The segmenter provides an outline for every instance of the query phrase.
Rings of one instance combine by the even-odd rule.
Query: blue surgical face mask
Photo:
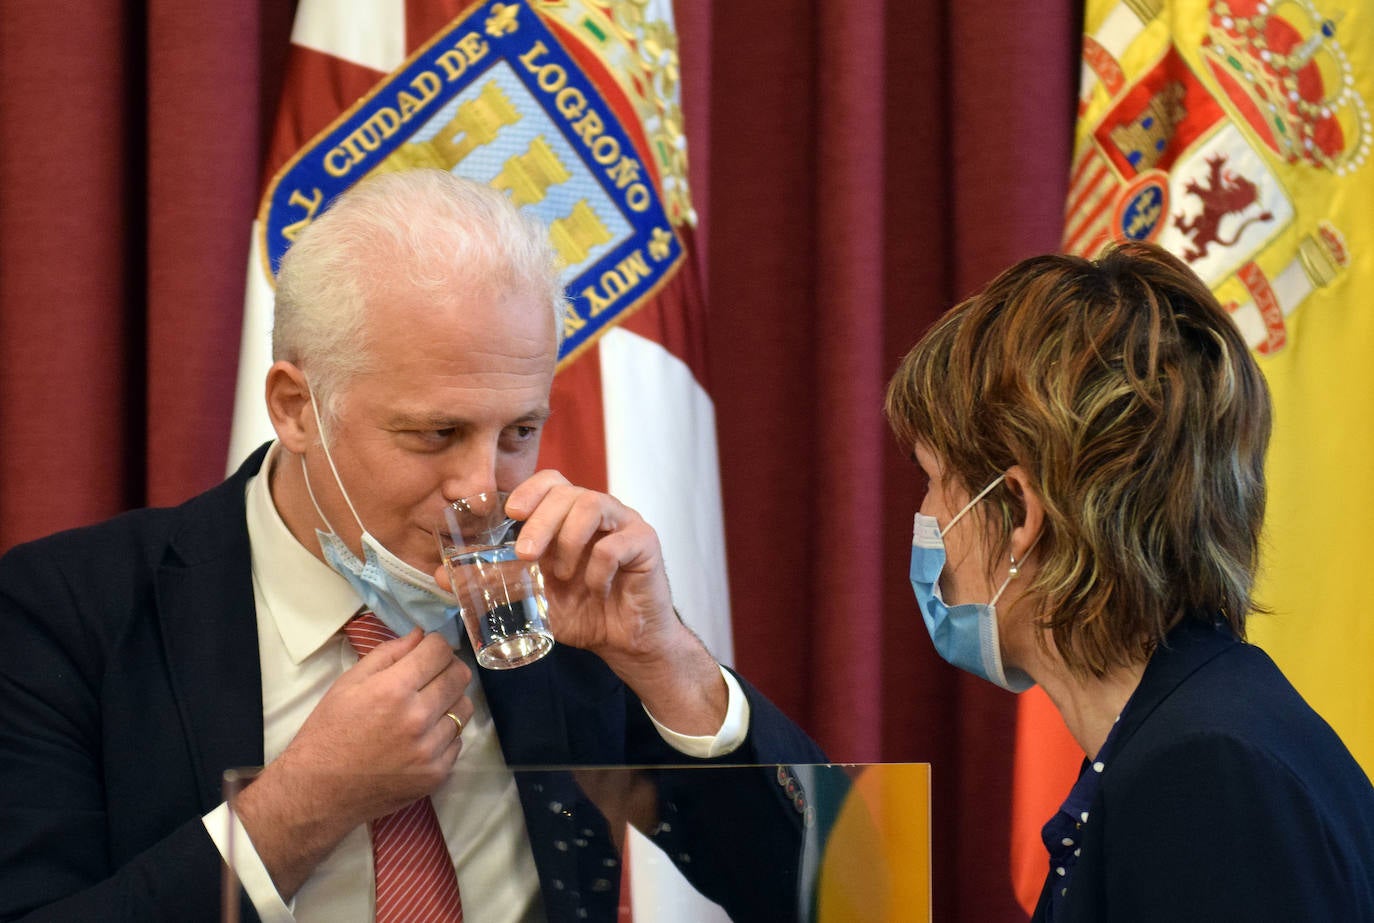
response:
[[[361,561],[336,532],[316,502],[303,459],[302,464],[307,490],[318,514],[330,531],[315,530],[325,559],[333,569],[346,579],[366,605],[389,628],[401,637],[417,626],[427,633],[438,631],[455,649],[461,645],[462,632],[455,619],[459,611],[456,598],[442,590],[432,576],[400,559],[373,537],[362,524],[337,473],[312,391],[311,401],[325,454],[337,485],[360,530],[364,557]]]
[[[1023,671],[1003,669],[995,604],[1017,572],[1014,566],[989,603],[972,603],[949,606],[941,597],[939,578],[945,566],[947,555],[942,533],[935,518],[917,512],[914,519],[910,574],[910,581],[925,623],[937,651],[946,662],[1018,694],[1031,687],[1035,682]],[[952,518],[943,533],[947,532],[976,504],[1005,478],[1000,475]]]

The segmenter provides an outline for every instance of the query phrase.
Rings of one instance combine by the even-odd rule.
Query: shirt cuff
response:
[[[234,871],[263,923],[294,923],[293,910],[281,898],[266,868],[237,816],[229,813],[227,801],[202,817],[205,828],[226,862]]]
[[[723,667],[719,667],[726,684],[728,695],[727,713],[719,730],[712,736],[693,736],[680,734],[662,725],[645,707],[645,712],[650,718],[661,737],[673,748],[687,756],[704,759],[729,754],[738,748],[746,739],[749,726],[750,714],[749,702],[735,677]]]

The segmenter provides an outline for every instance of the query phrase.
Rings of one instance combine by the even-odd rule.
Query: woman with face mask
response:
[[[1203,283],[1184,264],[1151,244],[1125,244],[1094,262],[1055,254],[1023,261],[945,315],[906,356],[889,386],[885,410],[896,435],[930,480],[915,522],[910,576],[922,617],[942,658],[1013,692],[1041,684],[1089,758],[1059,812],[1044,826],[1049,872],[1034,919],[1058,921],[1261,920],[1374,920],[1374,787],[1332,729],[1307,705],[1263,651],[1245,642],[1265,504],[1264,459],[1270,431],[1270,403],[1263,376],[1230,319]]]

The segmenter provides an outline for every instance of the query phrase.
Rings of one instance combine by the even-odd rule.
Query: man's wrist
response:
[[[718,664],[695,634],[674,618],[676,629],[671,642],[658,646],[654,655],[629,657],[610,655],[603,658],[637,696],[658,722],[685,736],[714,736],[725,720],[729,703],[729,690]]]
[[[750,717],[750,706],[747,698],[735,677],[722,666],[718,668],[727,689],[728,703],[724,720],[713,735],[693,735],[683,734],[661,723],[646,706],[645,711],[662,738],[676,750],[688,756],[700,759],[707,759],[729,754],[739,748],[744,742],[748,733]]]
[[[294,919],[291,907],[280,895],[248,832],[226,801],[201,818],[207,832],[219,851],[225,863],[244,890],[263,923],[291,923]]]

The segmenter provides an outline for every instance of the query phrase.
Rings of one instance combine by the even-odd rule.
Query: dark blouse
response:
[[[1079,776],[1059,810],[1042,828],[1042,839],[1049,854],[1050,874],[1059,880],[1049,891],[1049,900],[1045,910],[1045,921],[1053,921],[1056,908],[1068,893],[1073,869],[1081,852],[1080,845],[1084,829],[1089,822],[1089,809],[1098,791],[1101,775],[1112,756],[1121,722],[1119,715],[1095,759],[1083,761]],[[1126,708],[1130,707],[1129,699]]]

